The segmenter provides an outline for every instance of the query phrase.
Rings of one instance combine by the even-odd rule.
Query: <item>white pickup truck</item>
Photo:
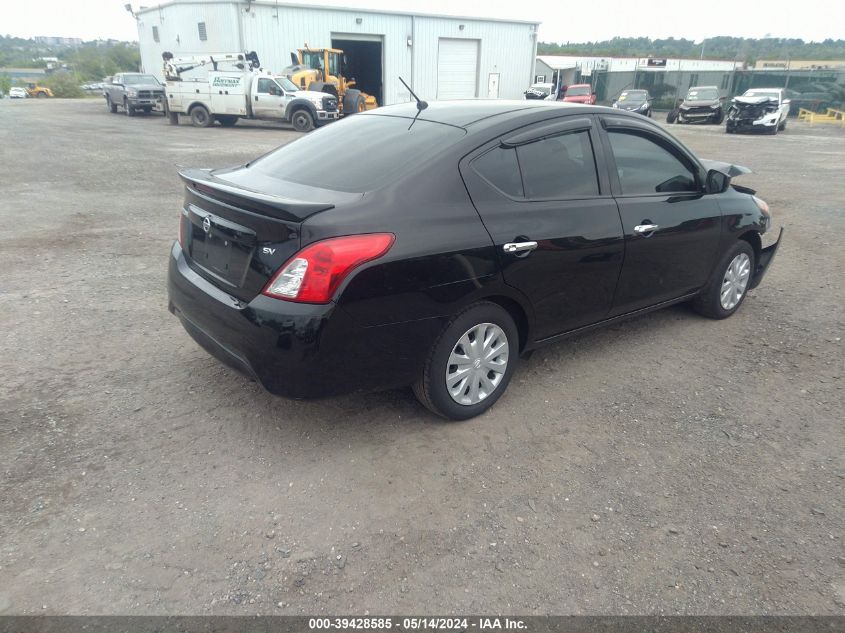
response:
[[[326,93],[302,90],[285,77],[273,75],[261,69],[235,69],[230,71],[209,70],[206,77],[194,79],[168,78],[166,82],[166,101],[171,123],[178,124],[178,115],[188,115],[195,126],[206,127],[217,121],[224,126],[234,126],[239,119],[254,119],[289,122],[297,131],[306,132],[323,123],[338,119],[338,104],[336,96]]]

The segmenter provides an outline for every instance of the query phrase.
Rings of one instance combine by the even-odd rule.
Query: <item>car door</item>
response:
[[[260,77],[257,80],[253,96],[253,111],[256,118],[267,119],[283,119],[285,110],[283,100],[284,93],[281,88],[273,79],[265,77]]]
[[[705,171],[685,149],[653,125],[623,118],[602,115],[602,136],[610,167],[610,178],[623,224],[625,240],[625,258],[614,299],[611,316],[619,315],[690,294],[702,287],[707,280],[717,257],[721,228],[721,211],[714,196],[704,194]]]
[[[618,210],[610,191],[606,170],[596,170],[602,159],[593,116],[567,116],[521,128],[484,145],[462,161],[461,170],[471,198],[496,246],[504,281],[523,293],[532,303],[534,311],[534,339],[539,340],[604,319],[610,308],[622,261],[624,241]]]

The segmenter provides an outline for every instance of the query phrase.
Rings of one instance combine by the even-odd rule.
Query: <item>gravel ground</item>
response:
[[[720,127],[673,126],[671,130],[702,156],[746,164],[758,173],[740,179],[768,201],[786,236],[772,270],[734,318],[710,322],[681,305],[544,349],[522,365],[507,393],[486,416],[460,424],[433,419],[405,390],[305,402],[279,400],[211,358],[190,339],[166,308],[165,270],[182,194],[176,166],[221,166],[239,163],[298,136],[287,128],[266,126],[205,129],[167,126],[163,118],[109,115],[101,101],[3,100],[0,104],[0,180],[3,184],[0,241],[0,613],[98,614],[510,613],[535,614],[845,614],[843,385],[845,130],[794,122],[778,137],[727,136]]]

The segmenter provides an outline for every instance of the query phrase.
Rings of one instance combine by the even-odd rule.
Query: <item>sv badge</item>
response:
[[[263,247],[262,252],[264,254],[270,255],[274,254],[276,249],[275,248]]]

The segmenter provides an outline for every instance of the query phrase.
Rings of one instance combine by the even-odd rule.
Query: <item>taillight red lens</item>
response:
[[[388,233],[377,233],[331,238],[308,245],[282,266],[263,290],[263,294],[275,298],[298,302],[324,304],[330,302],[341,283],[354,269],[365,263],[383,256],[388,252],[395,240],[395,235]]]

